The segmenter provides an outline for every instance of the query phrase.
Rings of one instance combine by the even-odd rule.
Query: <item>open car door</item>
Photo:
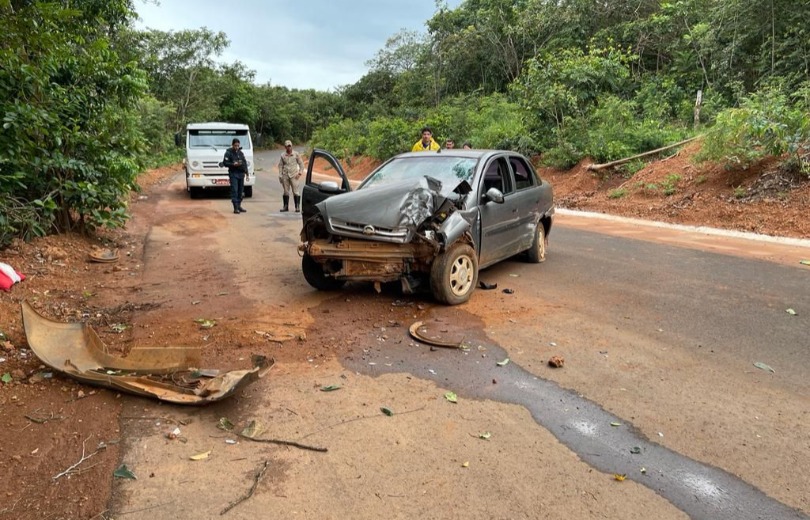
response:
[[[302,216],[304,223],[315,214],[315,205],[329,197],[351,191],[350,183],[339,161],[332,155],[324,150],[314,149],[309,159],[305,183],[302,189]]]

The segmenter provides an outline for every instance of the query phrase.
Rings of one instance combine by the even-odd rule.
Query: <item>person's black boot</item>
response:
[[[233,213],[235,214],[240,214],[239,207],[238,203],[233,203]]]
[[[294,195],[294,198],[295,212],[300,212],[300,196],[298,195]]]
[[[279,211],[284,212],[290,211],[289,210],[289,196],[287,195],[283,195],[283,206],[281,210]]]
[[[244,213],[248,211],[242,207],[240,202],[238,205],[238,210],[240,213]]]

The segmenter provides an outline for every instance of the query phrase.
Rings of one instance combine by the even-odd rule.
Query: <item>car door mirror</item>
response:
[[[490,201],[500,204],[504,203],[504,196],[502,192],[496,188],[492,187],[493,188],[489,188],[485,194],[485,197]]]
[[[337,182],[331,181],[321,181],[318,187],[319,191],[326,193],[338,193],[341,191],[340,187]]]

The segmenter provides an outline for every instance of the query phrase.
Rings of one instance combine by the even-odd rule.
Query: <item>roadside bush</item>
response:
[[[182,159],[184,152],[183,148],[175,146],[173,127],[174,109],[170,104],[159,101],[151,96],[147,96],[139,101],[137,108],[138,114],[138,124],[145,143],[144,167],[153,168],[178,162]]]
[[[725,110],[718,115],[715,125],[707,132],[699,159],[724,161],[727,165],[745,168],[767,156],[781,156],[787,153],[787,160],[795,162],[804,173],[810,171],[810,160],[806,154],[806,148],[810,143],[810,107],[808,103],[810,88],[810,83],[807,83],[793,95],[793,99],[778,86],[767,86],[743,100],[740,107]]]
[[[0,138],[0,214],[4,215],[2,237],[14,232],[22,238],[53,231],[88,230],[98,226],[118,226],[124,223],[127,198],[140,170],[144,144],[135,113],[135,106],[147,89],[144,73],[111,49],[110,40],[124,30],[135,15],[126,2],[110,2],[69,8],[59,3],[23,2],[14,9],[1,8],[5,43],[0,49],[0,111],[3,127]],[[26,203],[34,212],[19,210]]]
[[[312,146],[328,150],[342,160],[352,156],[359,155],[368,155],[367,137],[368,133],[368,128],[366,123],[361,122],[350,119],[345,119],[331,124],[326,127],[315,131],[312,137]]]
[[[380,118],[371,122],[368,126],[368,135],[366,139],[367,147],[367,155],[379,160],[383,161],[397,154],[410,150],[416,138],[407,138],[413,125],[399,118]]]

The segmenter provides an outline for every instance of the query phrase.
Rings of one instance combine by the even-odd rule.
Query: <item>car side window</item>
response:
[[[525,189],[534,185],[534,178],[527,165],[522,158],[515,157],[511,157],[510,161],[514,174],[516,186],[517,190]]]
[[[508,168],[504,158],[499,157],[490,162],[486,169],[483,179],[482,194],[486,193],[491,188],[496,188],[505,195],[513,191]]]

